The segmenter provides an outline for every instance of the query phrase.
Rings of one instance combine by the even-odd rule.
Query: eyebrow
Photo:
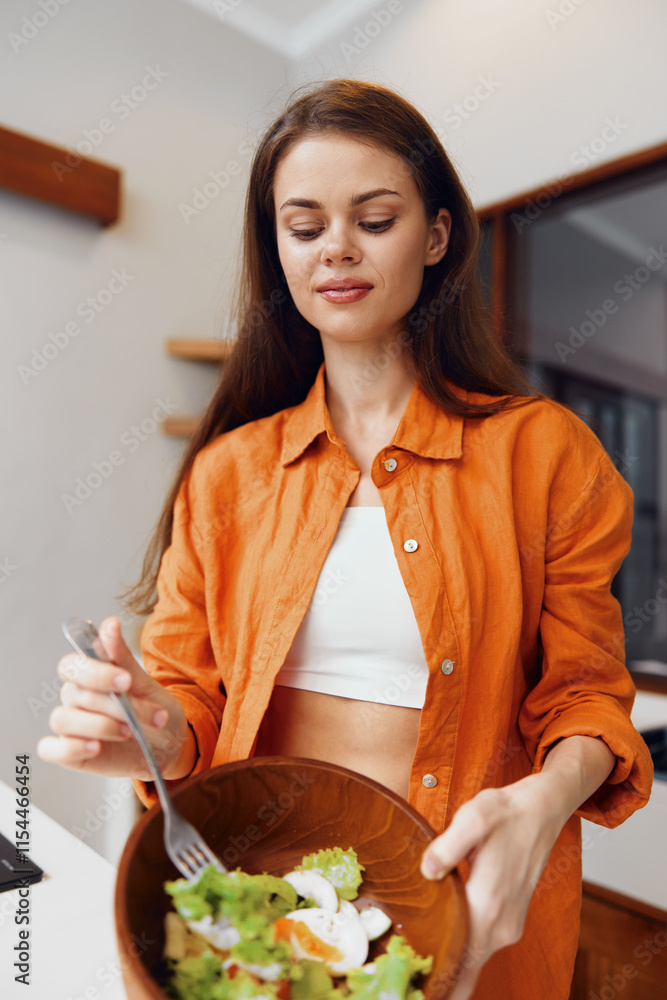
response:
[[[404,197],[397,192],[384,188],[381,188],[352,196],[349,201],[349,207],[356,207],[371,199],[385,195],[396,195],[402,198]],[[323,209],[322,204],[316,200],[300,198],[290,198],[280,207],[280,211],[287,207],[292,206],[313,209]]]

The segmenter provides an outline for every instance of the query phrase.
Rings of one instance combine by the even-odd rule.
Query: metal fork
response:
[[[151,771],[162,807],[164,819],[164,843],[168,855],[181,874],[190,881],[195,882],[206,867],[213,865],[221,872],[227,871],[194,827],[181,816],[174,806],[149,742],[139,724],[127,695],[123,693],[110,693],[110,697],[119,707],[142,751]],[[91,621],[83,618],[70,618],[62,626],[63,633],[75,650],[85,657],[89,657],[102,662],[109,662],[97,629]]]

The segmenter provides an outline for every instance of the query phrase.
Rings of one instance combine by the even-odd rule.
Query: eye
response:
[[[360,226],[368,232],[373,233],[380,233],[389,230],[396,220],[396,216],[389,219],[376,222],[360,223]],[[311,240],[317,237],[323,231],[321,229],[299,230],[290,229],[289,236],[302,240]]]
[[[320,230],[314,230],[290,230],[289,235],[298,239],[303,240],[308,240],[313,239],[315,235],[319,234]]]
[[[387,220],[383,220],[378,222],[362,223],[362,227],[366,229],[370,232],[381,232],[390,228],[396,220],[396,216]]]

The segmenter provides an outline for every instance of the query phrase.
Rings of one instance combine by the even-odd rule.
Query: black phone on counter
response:
[[[16,844],[10,841],[0,833],[0,892],[23,887],[40,881],[44,875],[43,870],[21,851],[20,844],[17,850]]]

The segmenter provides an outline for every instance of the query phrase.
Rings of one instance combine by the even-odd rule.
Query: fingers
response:
[[[44,761],[57,764],[72,769],[80,769],[83,763],[97,757],[101,749],[101,743],[96,740],[89,740],[58,736],[47,736],[40,739],[37,745],[37,755]]]
[[[448,996],[448,1000],[468,1000],[473,994],[479,975],[480,969],[479,965],[464,967],[460,973],[453,991]]]
[[[109,716],[120,721],[125,720],[122,710],[107,694],[89,689],[80,688],[72,682],[66,682],[61,689],[61,703],[68,708],[76,708],[92,713],[97,713]],[[168,720],[168,711],[157,703],[141,699],[131,698],[131,703],[139,724],[143,727],[161,728]]]
[[[125,642],[119,618],[112,616],[102,620],[99,631],[100,637],[110,661],[129,672],[132,678],[132,693],[142,696],[149,693],[156,682],[149,675],[138,662]]]
[[[49,718],[49,725],[53,732],[60,736],[67,736],[85,740],[125,740],[131,735],[131,730],[126,723],[102,714],[85,711],[60,705],[53,709]]]
[[[91,690],[105,692],[114,691],[118,693],[129,690],[132,684],[132,678],[128,671],[109,663],[104,663],[75,653],[64,656],[59,662],[57,669],[58,676],[65,681],[73,681],[77,685]]]
[[[440,879],[471,853],[477,850],[490,834],[497,820],[492,797],[485,797],[485,792],[480,792],[474,799],[462,805],[455,814],[447,830],[432,841],[423,853],[421,869],[423,876],[430,879]]]

